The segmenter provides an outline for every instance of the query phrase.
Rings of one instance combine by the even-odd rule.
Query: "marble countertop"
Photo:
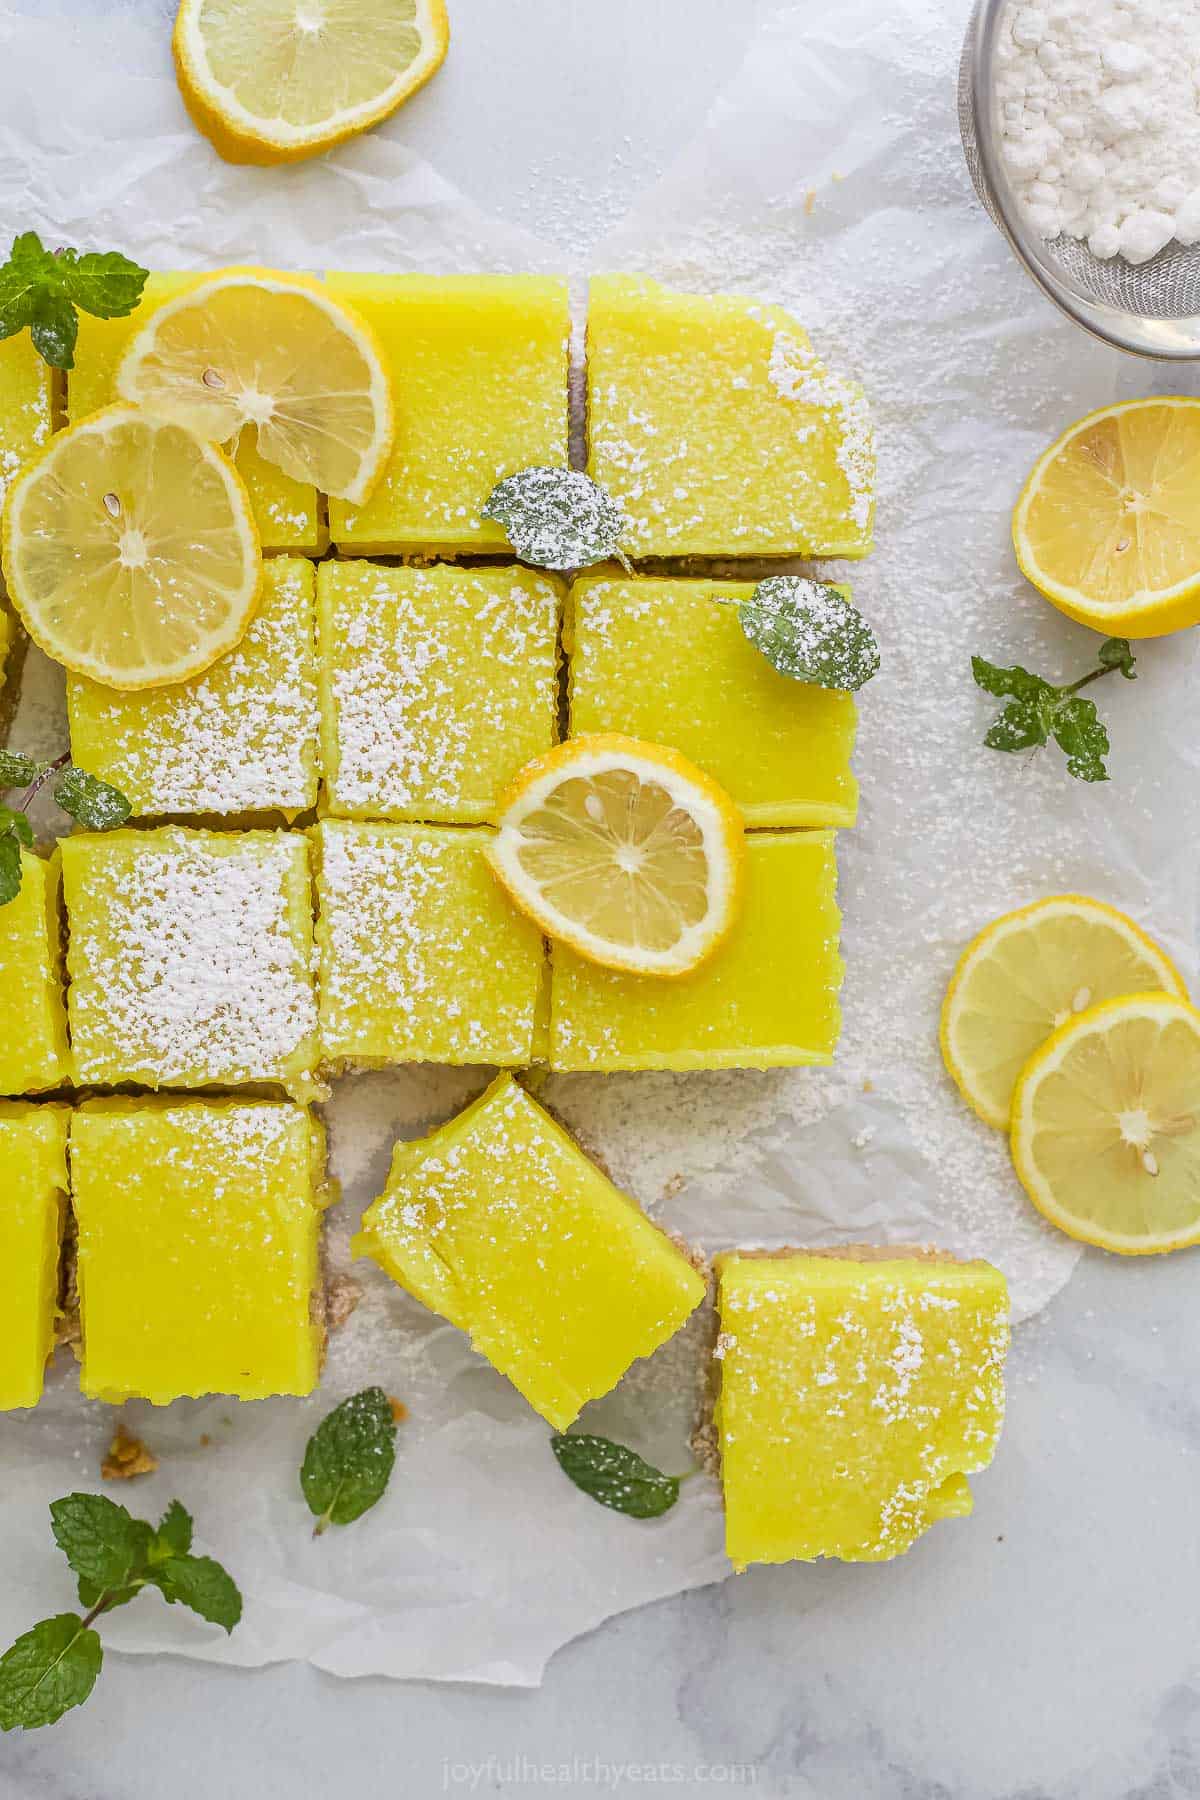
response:
[[[941,1527],[895,1565],[762,1569],[622,1617],[559,1653],[538,1692],[332,1679],[297,1664],[249,1673],[182,1661],[111,1657],[88,1708],[50,1731],[0,1740],[2,1800],[137,1800],[310,1796],[338,1787],[365,1795],[569,1791],[742,1791],[815,1800],[1162,1800],[1200,1793],[1200,1637],[1196,1628],[1200,1330],[1195,1255],[1129,1266],[1089,1253],[1065,1292],[1018,1334],[1012,1358],[1008,1425],[995,1467],[977,1481],[974,1519]],[[388,127],[481,206],[546,237],[600,235],[696,131],[769,0],[450,0],[457,39],[445,72]],[[68,31],[72,10],[172,12],[166,0],[0,0],[3,41],[19,57],[21,13],[59,14]],[[960,30],[962,6],[946,3],[947,31]]]

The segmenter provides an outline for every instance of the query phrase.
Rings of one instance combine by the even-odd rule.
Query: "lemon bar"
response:
[[[616,579],[601,575],[578,580],[571,590],[568,620],[571,736],[613,731],[677,748],[724,787],[750,827],[852,826],[857,814],[857,784],[849,765],[857,726],[854,696],[802,683],[780,674],[745,638],[736,609],[754,593],[754,583],[699,580]]]
[[[649,1355],[679,1329],[705,1296],[705,1283],[671,1241],[583,1155],[570,1137],[510,1076],[502,1075],[465,1111],[424,1139],[397,1145],[385,1194],[368,1210],[353,1245],[427,1306],[470,1334],[473,1344],[552,1426],[564,1431],[587,1401],[608,1392],[636,1359]]]
[[[874,1562],[900,1555],[937,1519],[970,1513],[973,1501],[966,1477],[989,1465],[1001,1429],[1004,1407],[1003,1368],[1009,1333],[1008,1295],[1003,1275],[984,1262],[962,1263],[934,1254],[854,1247],[838,1254],[733,1252],[716,1258],[720,1331],[717,1347],[720,1385],[716,1413],[726,1513],[726,1545],[734,1565],[825,1557]]]
[[[152,274],[146,282],[141,302],[130,316],[102,320],[81,312],[74,368],[69,375],[67,392],[69,417],[71,424],[116,400],[115,373],[128,344],[158,307],[210,277],[206,272]],[[237,450],[236,463],[248,490],[264,550],[318,553],[325,547],[326,537],[318,495],[312,486],[298,481],[259,456],[253,433],[245,432]]]
[[[692,975],[670,981],[598,967],[557,942],[552,951],[550,1066],[557,1070],[762,1068],[831,1063],[840,1028],[839,990],[842,977],[833,832],[749,834],[745,885],[739,918],[724,945]]]
[[[53,373],[35,349],[29,335],[23,331],[0,342],[0,504],[4,499],[8,486],[24,462],[47,441],[53,428]]]
[[[304,834],[252,832],[226,834],[166,826],[158,830],[72,836],[61,843],[68,927],[69,1021],[77,1080],[88,1085],[136,1084],[150,1088],[268,1083],[281,1085],[299,1099],[312,1096],[317,1056],[309,845]]]
[[[135,817],[205,817],[244,820],[281,813],[289,820],[316,807],[318,792],[318,721],[314,618],[315,565],[303,558],[268,557],[264,565],[264,587],[259,609],[240,645],[194,680],[161,688],[122,693],[78,676],[68,676],[67,695],[73,758],[80,766],[118,787],[131,802]]]
[[[730,295],[707,297],[671,291],[644,277],[611,274],[591,281],[586,347],[590,473],[622,505],[631,523],[623,547],[633,556],[727,555],[750,556],[862,556],[871,548],[874,476],[873,437],[865,399],[858,386],[820,363],[799,323],[777,307]]]
[[[322,1339],[319,1264],[320,1210],[325,1203],[323,1130],[306,1109],[286,1103],[231,1099],[107,1099],[88,1101],[73,1116],[70,1141],[73,1201],[77,1226],[83,1393],[113,1403],[137,1396],[161,1405],[179,1397],[221,1393],[245,1400],[310,1393],[318,1378]]]
[[[0,1101],[0,1306],[5,1324],[0,1334],[0,1411],[36,1405],[42,1394],[45,1367],[53,1348],[59,1261],[68,1186],[66,1154],[69,1110],[63,1106]]]
[[[0,1033],[0,1093],[11,1095],[34,1094],[58,1087],[70,1078],[61,948],[59,857],[44,859],[29,851],[21,850],[21,887],[15,899],[0,907],[0,990],[3,994],[4,1020]]]
[[[447,563],[425,568],[387,566],[359,560],[325,562],[318,576],[318,623],[323,755],[328,811],[339,816],[477,824],[494,818],[500,793],[524,764],[551,747],[557,736],[560,587],[549,578],[520,566],[463,569]]]
[[[373,327],[385,353],[396,404],[396,443],[388,466],[365,506],[330,500],[330,531],[338,547],[368,552],[507,550],[501,526],[480,516],[493,486],[506,476],[534,464],[564,465],[567,461],[569,312],[566,283],[535,276],[328,275],[326,279],[332,298],[350,305]]]
[[[524,1066],[533,1060],[538,1044],[545,969],[544,943],[536,926],[510,904],[482,856],[487,834],[483,829],[325,820],[314,829],[317,871],[320,1038],[328,1063],[367,1066],[414,1062]]]

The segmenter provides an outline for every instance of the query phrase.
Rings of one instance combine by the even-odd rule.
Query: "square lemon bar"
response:
[[[842,976],[833,832],[753,833],[747,839],[747,871],[740,915],[729,938],[710,960],[686,978],[665,980],[601,968],[557,943],[552,952],[550,1067],[559,1070],[766,1068],[831,1063],[840,1028],[839,989]]]
[[[0,990],[4,997],[4,1022],[0,1034],[0,1094],[17,1095],[39,1093],[61,1085],[70,1079],[66,1008],[64,1004],[60,906],[60,863],[58,855],[46,860],[29,851],[21,850],[21,887],[15,899],[0,907]]]
[[[536,276],[329,275],[325,278],[332,297],[354,307],[374,329],[387,359],[396,409],[396,439],[390,463],[365,506],[330,500],[330,533],[339,547],[365,552],[508,550],[502,528],[479,515],[482,506],[499,480],[529,465],[567,463],[569,310],[566,283]]]
[[[130,800],[136,817],[207,817],[246,821],[281,813],[289,820],[316,807],[318,792],[318,721],[314,614],[315,566],[304,558],[267,557],[260,606],[239,646],[188,683],[122,693],[69,674],[67,692],[72,752],[77,764],[119,788]]]
[[[750,599],[754,583],[699,580],[618,579],[599,574],[576,581],[570,593],[566,641],[569,656],[571,736],[614,731],[677,748],[721,784],[737,804],[748,827],[851,826],[856,820],[858,792],[850,761],[857,726],[854,696],[791,680],[780,673],[745,639],[735,604]]]
[[[828,1556],[851,1561],[880,1561],[902,1554],[936,1519],[969,1514],[973,1502],[966,1477],[990,1463],[1002,1424],[1009,1309],[1004,1276],[984,1262],[961,1263],[931,1253],[853,1247],[835,1254],[733,1252],[716,1258],[720,1335],[717,1346],[720,1388],[715,1410],[726,1511],[726,1549],[735,1566]]]
[[[871,548],[874,477],[873,439],[867,405],[859,386],[823,367],[799,324],[782,309],[737,296],[702,296],[673,292],[642,276],[610,275],[591,280],[586,347],[590,473],[624,508],[631,523],[623,545],[631,556],[862,556]]]
[[[73,1199],[78,1231],[78,1279],[82,1344],[81,1387],[87,1396],[115,1403],[137,1396],[163,1405],[179,1397],[221,1393],[245,1400],[310,1393],[317,1383],[322,1343],[319,1234],[324,1203],[324,1131],[305,1108],[271,1101],[113,1098],[86,1102],[73,1117],[70,1139]]]
[[[541,933],[503,894],[482,854],[487,835],[482,829],[325,820],[314,829],[317,873],[320,1038],[324,1056],[333,1065],[368,1066],[413,1062],[523,1066],[534,1060],[543,1028],[545,957]]]
[[[74,368],[68,376],[67,399],[71,424],[117,399],[114,376],[128,343],[160,305],[208,279],[208,272],[153,273],[146,282],[141,301],[132,314],[122,318],[98,319],[81,312]],[[236,454],[237,467],[247,487],[264,550],[320,553],[327,540],[316,489],[293,478],[259,456],[253,432],[245,431]]]
[[[611,1390],[636,1358],[648,1356],[679,1329],[705,1296],[705,1283],[671,1241],[585,1157],[565,1131],[510,1076],[500,1076],[475,1103],[427,1138],[397,1145],[385,1194],[368,1210],[353,1245],[431,1309],[470,1334],[472,1343],[548,1422],[561,1432],[587,1402]]]
[[[36,1405],[42,1393],[46,1364],[52,1352],[59,1285],[58,1269],[68,1190],[67,1145],[69,1110],[63,1106],[0,1101],[0,1302],[5,1326],[0,1334],[0,1411]]]
[[[312,971],[313,942],[309,844],[304,834],[253,832],[227,834],[165,826],[158,830],[72,836],[61,843],[68,924],[69,1020],[77,1080],[86,1085],[190,1088],[255,1083],[278,1084],[300,1099],[313,1096],[318,1052]]]
[[[519,566],[467,569],[444,563],[427,568],[395,567],[358,560],[325,562],[317,576],[323,757],[328,811],[339,816],[477,824],[494,818],[499,795],[521,766],[553,745],[557,735],[560,586],[550,578]]]
[[[48,441],[53,429],[53,373],[36,351],[26,331],[0,341],[0,504],[4,500],[8,486],[24,462]]]

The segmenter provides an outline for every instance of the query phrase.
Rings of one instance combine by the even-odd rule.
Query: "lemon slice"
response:
[[[309,157],[383,120],[438,70],[448,49],[449,31],[444,0],[181,0],[172,41],[180,90],[196,122],[227,160],[271,164]]]
[[[674,750],[603,733],[571,740],[527,765],[502,799],[498,835],[487,851],[494,870],[519,906],[550,934],[596,964],[646,975],[682,977],[710,957],[736,921],[745,854],[742,818],[734,804],[717,784]]]
[[[1074,1015],[1122,994],[1157,989],[1186,997],[1185,984],[1172,962],[1129,918],[1107,904],[1077,895],[1052,896],[1005,915],[986,927],[964,951],[944,999],[940,1038],[945,1065],[970,1106],[990,1125],[1009,1129],[1013,1088],[1025,1064],[1051,1033]]]
[[[1033,1203],[1050,1221],[1075,1238],[1125,1255],[1164,1252],[1200,1242],[1200,1012],[1176,996],[1152,993],[1116,998],[1069,1021],[1034,1055],[1019,1081],[1013,1102],[1012,1153],[1017,1172]]]
[[[248,426],[256,428],[259,454],[297,480],[315,485],[319,491],[358,503],[366,500],[389,456],[393,438],[393,409],[383,357],[371,329],[357,314],[331,299],[316,281],[253,269],[227,271],[160,306],[131,341],[116,373],[120,397],[206,437],[226,444]]]
[[[20,472],[9,491],[3,518],[3,562],[9,593],[31,636],[50,657],[108,686],[131,690],[183,681],[202,671],[239,642],[255,612],[262,581],[262,558],[248,494],[232,462],[218,448],[174,424],[155,420],[133,408],[117,404],[56,435]]]
[[[1021,571],[1056,607],[1079,622],[1110,634],[1149,638],[1200,622],[1200,397],[1163,397],[1119,404],[1094,412],[1074,425],[1045,452],[1029,476],[1014,513],[1013,539]]]

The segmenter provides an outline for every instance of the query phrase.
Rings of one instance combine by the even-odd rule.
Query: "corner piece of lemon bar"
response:
[[[0,1036],[0,1094],[15,1096],[38,1094],[64,1085],[70,1077],[61,935],[61,878],[59,854],[46,859],[24,848],[20,851],[21,885],[15,898],[0,908],[0,991],[4,993],[5,1021]]]
[[[1003,1275],[983,1261],[961,1262],[936,1252],[854,1246],[835,1252],[729,1252],[714,1258],[720,1331],[716,1351],[719,1386],[715,1412],[726,1513],[726,1548],[734,1567],[822,1557],[876,1562],[900,1555],[936,1520],[970,1513],[972,1498],[966,1476],[989,1465],[1001,1429],[1004,1407],[1003,1367],[1009,1338],[1009,1300]]]
[[[424,1139],[397,1145],[386,1191],[367,1212],[353,1246],[434,1311],[470,1334],[473,1344],[552,1426],[564,1431],[587,1401],[610,1391],[635,1360],[649,1355],[678,1331],[705,1296],[705,1283],[679,1248],[594,1166],[557,1122],[509,1076],[501,1076],[466,1110]]]
[[[77,1263],[84,1394],[114,1403],[137,1396],[162,1405],[176,1398],[220,1392],[243,1400],[310,1393],[317,1382],[323,1335],[319,1251],[322,1209],[330,1197],[324,1183],[324,1130],[305,1107],[255,1099],[112,1098],[87,1101],[72,1118],[70,1144],[73,1202],[78,1231]]]
[[[67,1205],[67,1139],[70,1111],[65,1105],[0,1102],[0,1287],[3,1293],[4,1328],[0,1335],[0,1411],[35,1406],[42,1394],[45,1366],[53,1350],[60,1250]]]
[[[631,524],[623,544],[630,556],[864,556],[872,547],[875,465],[872,429],[866,399],[856,383],[822,364],[800,324],[780,308],[735,295],[708,296],[674,292],[645,277],[614,273],[591,280],[587,332],[589,472],[624,507]]]

